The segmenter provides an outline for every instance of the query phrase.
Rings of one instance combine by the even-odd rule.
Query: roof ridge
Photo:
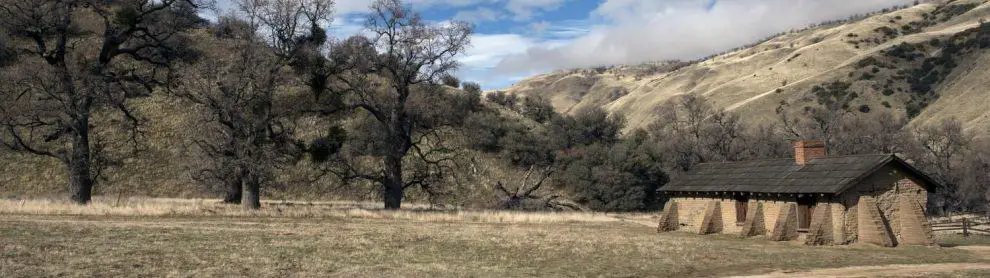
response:
[[[785,160],[793,160],[793,158],[762,158],[760,159],[743,160],[735,161],[718,161],[708,162],[698,163],[701,164],[715,164],[734,163],[747,162],[760,161],[764,161]]]
[[[828,158],[849,157],[856,157],[877,156],[889,156],[896,155],[892,153],[888,153],[886,154],[861,154],[841,155],[830,155],[823,157],[815,158],[813,159]]]
[[[755,159],[732,161],[715,161],[699,163],[700,164],[720,164],[729,163],[752,162],[765,161],[788,160],[793,160],[793,157],[786,157],[782,158],[767,158]],[[863,154],[841,155],[832,155],[824,157],[817,158],[811,159],[821,159],[849,157],[853,157],[882,156],[895,156],[897,154],[889,153],[887,154]]]

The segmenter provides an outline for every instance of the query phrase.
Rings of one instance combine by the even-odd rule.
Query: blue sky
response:
[[[458,58],[462,65],[457,74],[462,80],[479,82],[485,90],[505,88],[526,77],[554,70],[677,59],[693,59],[749,43],[771,34],[826,20],[844,18],[850,15],[913,2],[913,0],[406,0],[429,21],[440,22],[463,19],[476,25],[471,48]],[[329,29],[333,35],[340,38],[360,33],[364,13],[373,0],[336,0],[334,21]]]

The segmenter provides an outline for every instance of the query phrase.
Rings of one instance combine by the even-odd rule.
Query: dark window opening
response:
[[[810,228],[810,226],[816,204],[815,198],[810,196],[797,197],[797,209],[798,227],[798,231],[807,232]]]
[[[748,196],[737,196],[733,199],[735,199],[735,203],[736,219],[737,225],[741,225],[746,221],[748,210],[747,212],[748,207],[748,203],[749,199]]]

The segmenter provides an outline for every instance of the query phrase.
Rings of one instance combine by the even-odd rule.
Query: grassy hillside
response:
[[[95,195],[130,197],[136,196],[191,198],[209,198],[221,195],[192,178],[197,161],[191,142],[200,130],[196,115],[201,112],[192,104],[180,98],[159,92],[149,97],[132,100],[136,115],[144,120],[141,129],[139,152],[131,154],[132,147],[115,124],[119,119],[109,118],[99,114],[94,119],[96,136],[110,142],[109,153],[117,157],[125,157],[117,167],[107,170],[94,190]],[[0,147],[0,198],[51,197],[63,197],[68,195],[65,166],[56,159],[12,152]],[[462,148],[456,175],[444,184],[445,188],[455,189],[456,194],[445,196],[444,203],[448,205],[485,206],[494,199],[493,187],[496,181],[504,181],[508,185],[514,185],[525,170],[513,167],[498,155]],[[342,184],[330,175],[321,175],[319,168],[308,160],[303,160],[295,165],[290,165],[278,171],[276,184],[262,189],[263,199],[322,200],[380,200],[368,183]],[[323,135],[327,129],[322,120],[315,118],[298,119],[296,134],[301,139],[311,139]],[[534,128],[539,125],[513,111],[497,105],[491,105],[482,99],[482,103],[504,116]],[[455,146],[466,146],[470,144],[463,131],[453,130],[444,136]],[[428,196],[412,187],[407,196],[412,201],[425,201]]]
[[[692,63],[663,63],[576,70],[550,73],[529,78],[505,91],[521,95],[538,95],[547,97],[560,113],[573,112],[582,107],[602,106],[614,113],[622,113],[629,118],[629,128],[644,127],[656,119],[655,108],[672,96],[693,93],[706,95],[718,106],[740,113],[745,122],[763,122],[776,119],[775,108],[784,100],[795,110],[814,103],[811,91],[816,86],[837,81],[850,84],[850,89],[859,96],[852,101],[853,108],[868,105],[873,112],[888,108],[899,114],[912,116],[912,124],[921,125],[937,122],[944,118],[955,117],[963,122],[965,127],[983,137],[990,137],[990,105],[987,88],[990,83],[990,63],[985,63],[990,50],[983,42],[990,43],[989,34],[979,32],[982,19],[990,17],[990,5],[987,1],[968,0],[922,4],[849,22],[787,33],[750,47]],[[911,86],[928,82],[934,93],[920,92]],[[949,68],[939,60],[947,52],[955,65]],[[933,69],[926,67],[925,60],[930,58],[936,63]]]

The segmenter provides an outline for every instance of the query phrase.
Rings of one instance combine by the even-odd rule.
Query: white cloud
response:
[[[343,15],[351,13],[355,13],[364,12],[368,11],[369,6],[375,1],[373,0],[337,0],[334,5],[335,13],[338,15]]]
[[[472,44],[459,60],[463,66],[474,68],[492,68],[505,56],[524,53],[528,47],[535,46],[536,42],[532,40],[517,34],[502,34],[488,35],[480,34],[472,37]]]
[[[337,14],[331,23],[327,31],[334,37],[342,39],[358,34],[363,30],[364,26],[365,18],[360,16],[348,16]]]
[[[546,48],[550,49],[568,44],[570,40],[545,40],[517,34],[477,34],[472,37],[472,45],[466,52],[458,57],[461,67],[457,74],[462,80],[479,82],[484,89],[503,88],[526,77],[541,73],[539,70],[523,70],[510,73],[496,74],[491,70],[507,57],[525,54],[528,49],[537,48]]]
[[[493,3],[501,0],[406,0],[405,3],[415,6],[418,9],[424,9],[436,6],[461,7],[484,3]],[[337,14],[346,14],[367,12],[369,7],[375,0],[337,0],[334,7]]]
[[[770,34],[830,19],[844,18],[852,14],[871,11],[898,4],[907,4],[913,0],[750,0],[718,1],[709,10],[710,0],[676,0],[666,1],[644,0],[605,0],[590,16],[605,23],[591,28],[586,33],[563,46],[534,45],[524,53],[507,56],[493,70],[500,74],[512,74],[516,72],[593,66],[607,64],[627,64],[666,59],[692,59],[753,42]]]
[[[479,34],[472,37],[472,44],[465,53],[459,56],[458,60],[461,64],[461,68],[457,74],[465,81],[473,81],[480,82],[483,87],[487,88],[504,86],[507,78],[503,76],[490,75],[490,70],[506,57],[510,55],[516,55],[524,53],[528,49],[537,45],[537,41],[518,34],[497,34],[491,35]]]
[[[558,9],[567,0],[509,0],[506,4],[506,9],[515,15],[515,20],[520,21],[528,20],[537,14],[543,11],[550,11]]]
[[[489,21],[496,21],[501,19],[505,17],[504,14],[486,7],[482,7],[474,10],[463,10],[458,12],[453,18],[455,20],[478,23]]]

